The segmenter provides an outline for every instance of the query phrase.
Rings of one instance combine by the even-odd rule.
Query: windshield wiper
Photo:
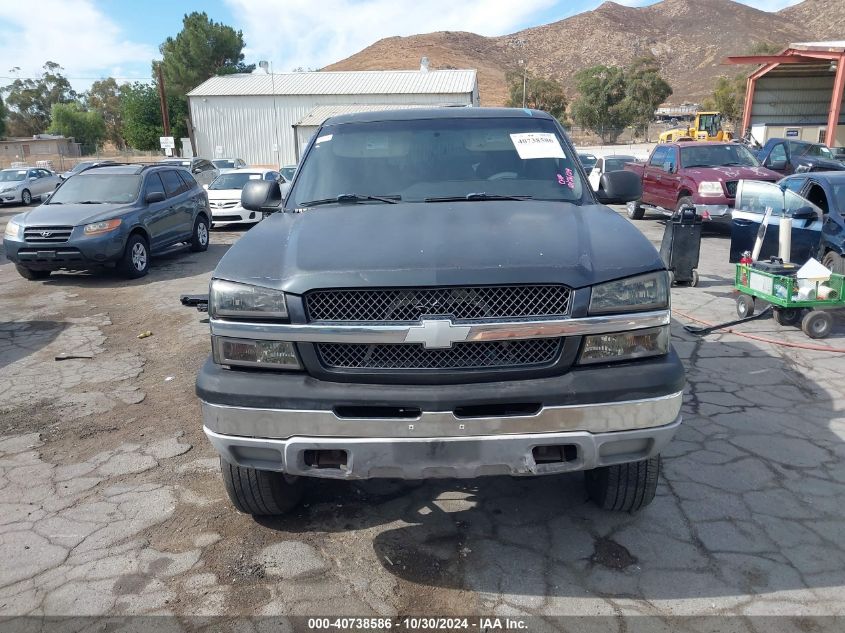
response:
[[[300,207],[309,207],[335,203],[357,203],[363,201],[378,201],[390,204],[396,204],[402,197],[398,195],[384,196],[363,195],[352,193],[342,194],[335,197],[310,201],[299,204]]]
[[[470,193],[463,196],[432,197],[424,199],[424,202],[442,202],[465,201],[509,200],[517,201],[534,199],[532,195],[510,195],[490,194],[482,192]]]

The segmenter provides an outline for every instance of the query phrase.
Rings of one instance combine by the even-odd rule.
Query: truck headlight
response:
[[[209,297],[209,313],[212,318],[222,317],[288,318],[288,313],[284,293],[273,289],[216,279],[211,281]]]
[[[578,364],[589,364],[630,360],[663,355],[667,354],[669,350],[669,325],[660,327],[626,332],[586,336],[584,341]]]
[[[724,195],[724,191],[721,182],[715,181],[704,181],[698,184],[698,195],[705,197],[716,197]]]
[[[15,240],[20,239],[23,232],[23,226],[17,222],[13,220],[9,220],[5,228],[4,237],[10,239]]]
[[[212,341],[213,358],[215,363],[223,365],[295,370],[301,368],[293,343],[281,341],[241,339],[213,336]]]
[[[589,310],[590,314],[620,313],[664,309],[669,307],[669,293],[668,274],[665,270],[597,285],[592,288]]]

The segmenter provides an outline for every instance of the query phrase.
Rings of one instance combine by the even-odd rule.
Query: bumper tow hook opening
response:
[[[325,469],[334,469],[347,470],[348,455],[346,450],[320,450],[312,449],[310,450],[305,450],[303,458],[305,465],[312,468]]]
[[[535,415],[540,412],[542,405],[539,403],[503,403],[501,404],[491,404],[459,406],[454,409],[454,415],[458,418],[480,418],[493,417],[528,416]]]
[[[559,445],[536,446],[532,449],[532,453],[535,463],[540,464],[571,462],[577,460],[578,455],[578,451],[576,446],[572,444],[563,444]]]

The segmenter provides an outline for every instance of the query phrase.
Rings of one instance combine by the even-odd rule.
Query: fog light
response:
[[[282,341],[239,339],[220,337],[212,337],[213,358],[215,363],[224,365],[296,370],[301,368],[293,343]]]
[[[594,335],[585,337],[579,361],[580,364],[586,364],[628,360],[663,355],[667,354],[669,350],[669,326],[609,334]]]

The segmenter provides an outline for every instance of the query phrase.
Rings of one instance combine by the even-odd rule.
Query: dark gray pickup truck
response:
[[[353,479],[534,475],[585,471],[588,494],[603,508],[634,512],[649,503],[655,494],[662,450],[678,428],[685,373],[669,342],[670,311],[667,274],[655,248],[630,222],[599,202],[623,203],[640,197],[639,180],[630,171],[604,174],[598,194],[588,185],[573,148],[557,121],[542,112],[517,109],[441,108],[350,115],[328,119],[312,140],[284,201],[277,183],[254,181],[243,190],[242,205],[270,215],[228,250],[213,274],[208,301],[213,352],[196,379],[206,434],[220,454],[225,487],[236,508],[251,514],[282,514],[302,498],[302,477]]]

